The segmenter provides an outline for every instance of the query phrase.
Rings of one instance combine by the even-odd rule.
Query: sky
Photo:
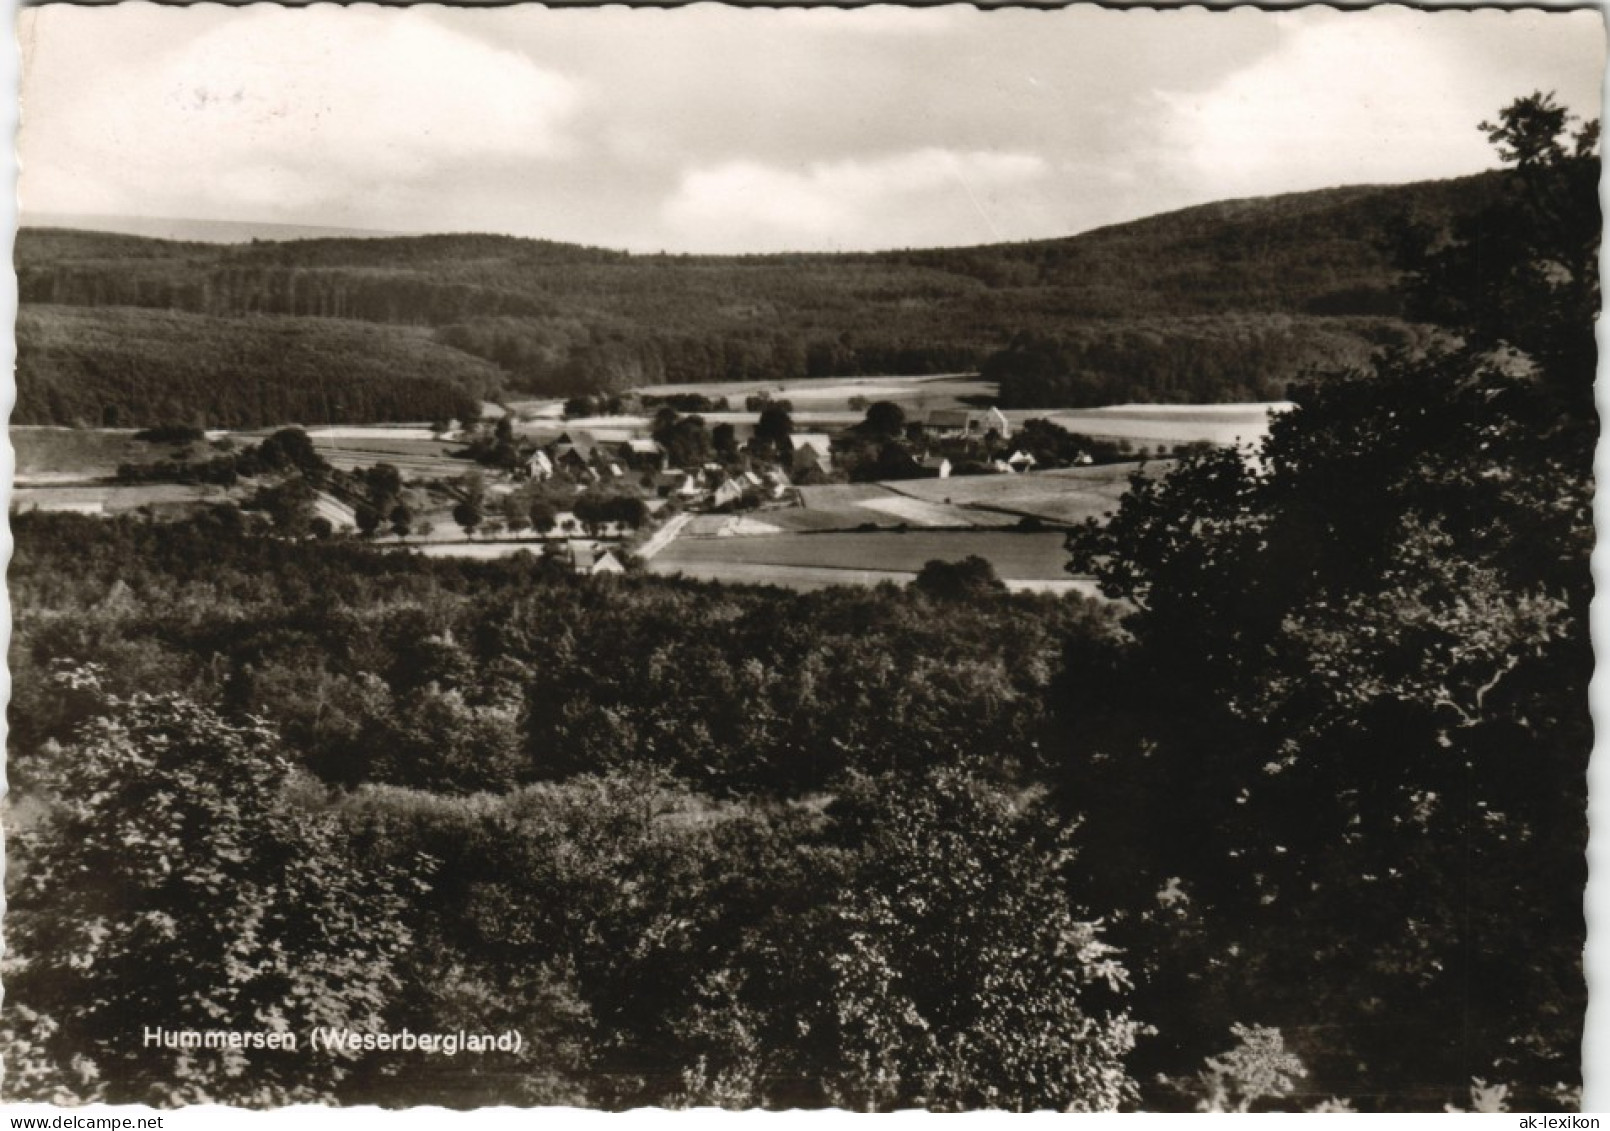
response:
[[[51,5],[22,12],[21,211],[231,220],[410,232],[488,231],[647,252],[757,252],[965,245],[1061,236],[1207,201],[1359,183],[1393,183],[1474,173],[1497,163],[1477,124],[1517,96],[1544,89],[1585,117],[1599,116],[1605,38],[1600,11],[1295,10],[978,10],[974,7],[760,10],[703,4],[677,9],[167,7],[132,2],[113,6]]]

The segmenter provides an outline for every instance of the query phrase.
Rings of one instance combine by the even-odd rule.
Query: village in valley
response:
[[[17,508],[107,514],[129,511],[171,520],[225,502],[266,531],[301,537],[351,539],[432,556],[486,558],[528,553],[580,574],[605,575],[637,570],[709,580],[760,581],[804,590],[837,583],[910,582],[928,561],[983,557],[1011,589],[1096,592],[1092,582],[1067,575],[1061,543],[1067,528],[1110,512],[1135,474],[1161,474],[1175,452],[1212,443],[1247,443],[1262,434],[1271,405],[1141,406],[1050,413],[995,408],[990,382],[962,375],[650,387],[621,394],[483,404],[480,421],[211,431],[180,425],[143,429],[14,429],[19,456]]]

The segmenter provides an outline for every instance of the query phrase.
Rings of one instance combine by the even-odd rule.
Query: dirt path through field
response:
[[[674,540],[684,527],[694,516],[689,513],[683,513],[673,517],[650,538],[638,551],[638,556],[644,561],[650,560]]]

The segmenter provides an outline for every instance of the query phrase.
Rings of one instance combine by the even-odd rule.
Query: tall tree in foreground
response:
[[[1466,339],[1452,354],[1385,357],[1370,371],[1303,388],[1254,458],[1226,450],[1190,457],[1165,479],[1137,482],[1111,523],[1072,535],[1073,569],[1093,571],[1108,594],[1131,602],[1134,645],[1099,664],[1070,665],[1063,702],[1068,804],[1100,796],[1085,833],[1090,880],[1116,906],[1139,878],[1115,937],[1148,958],[1136,1013],[1161,1027],[1156,1067],[1178,1071],[1193,1039],[1236,1022],[1279,1026],[1310,1071],[1314,1102],[1337,1093],[1368,1107],[1434,1109],[1462,1097],[1473,1077],[1507,1082],[1520,1106],[1569,1105],[1580,1075],[1586,767],[1592,741],[1588,707],[1593,404],[1592,320],[1598,309],[1597,212],[1581,195],[1597,178],[1597,124],[1566,138],[1567,116],[1545,95],[1516,101],[1485,129],[1516,169],[1501,203],[1411,265],[1410,298]]]
[[[1072,852],[1072,829],[1034,796],[1014,795],[957,768],[904,775],[853,776],[842,786],[818,834],[764,873],[797,877],[741,936],[737,951],[701,985],[702,1004],[679,1022],[684,1049],[699,1055],[684,1075],[688,1105],[840,1107],[857,1110],[1113,1110],[1131,1103],[1137,1092],[1126,1065],[1138,1028],[1127,1010],[1128,974],[1099,924],[1070,899],[1061,881]]]
[[[289,767],[271,730],[256,721],[233,722],[178,695],[117,698],[100,693],[95,671],[83,668],[69,675],[100,706],[53,763],[35,796],[48,800],[46,817],[11,840],[22,867],[7,913],[6,1020],[1,1032],[12,1099],[69,1099],[158,1105],[217,1102],[264,1106],[332,1099],[349,1066],[339,1054],[312,1051],[307,1037],[315,1025],[384,1030],[383,1012],[399,986],[392,967],[410,942],[399,918],[404,904],[401,877],[360,865],[354,848],[329,822],[294,811],[284,797]],[[226,1031],[285,1034],[295,1049],[173,1048],[148,1036],[160,1030],[170,1035]]]

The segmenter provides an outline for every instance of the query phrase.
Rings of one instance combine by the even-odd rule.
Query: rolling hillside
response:
[[[1414,341],[1392,291],[1391,243],[1407,223],[1438,227],[1489,198],[1502,182],[1489,176],[1393,187],[1355,187],[1203,206],[1059,240],[968,248],[864,254],[732,257],[642,256],[535,240],[469,235],[206,244],[61,229],[22,229],[15,244],[20,300],[18,421],[30,423],[98,422],[109,405],[124,423],[147,423],[179,413],[211,423],[266,424],[248,404],[197,398],[189,341],[287,339],[292,325],[311,336],[296,378],[278,371],[274,349],[242,348],[224,368],[230,380],[264,388],[307,379],[316,356],[372,355],[367,363],[338,362],[352,387],[402,382],[407,391],[325,398],[328,421],[420,419],[412,405],[433,381],[464,394],[563,394],[662,383],[952,371],[991,366],[1008,402],[1021,408],[1091,404],[1103,400],[1219,400],[1280,395],[1286,381],[1310,368],[1358,362],[1378,345]],[[96,346],[72,350],[55,323],[83,328]],[[280,412],[302,394],[257,399]],[[150,394],[161,370],[174,376],[166,395]]]

